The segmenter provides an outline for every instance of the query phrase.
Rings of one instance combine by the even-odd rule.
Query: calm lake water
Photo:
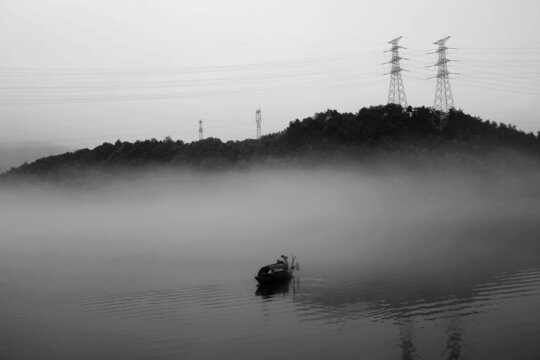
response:
[[[2,217],[0,235],[0,359],[282,359],[287,356],[294,359],[540,359],[540,208],[537,178],[501,180],[487,187],[482,181],[461,176],[452,181],[431,178],[418,181],[409,177],[374,177],[318,171],[294,174],[227,175],[217,179],[184,179],[178,183],[149,186],[141,184],[83,191],[4,191],[0,196]],[[296,253],[301,269],[290,283],[260,289],[253,278],[259,267],[272,262],[281,254]]]

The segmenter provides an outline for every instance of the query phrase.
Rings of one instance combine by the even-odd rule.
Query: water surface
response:
[[[5,191],[1,193],[0,248],[0,359],[272,359],[287,356],[297,359],[484,359],[539,359],[540,311],[539,194],[537,176],[512,176],[486,184],[482,178],[462,175],[453,177],[369,176],[358,173],[320,171],[226,175],[217,178],[189,176],[179,179],[80,191]],[[260,289],[253,278],[259,267],[273,261],[283,253],[296,253],[301,269],[290,283]]]

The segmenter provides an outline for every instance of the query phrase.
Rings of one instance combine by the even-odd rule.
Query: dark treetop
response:
[[[516,155],[521,155],[536,164],[540,164],[540,136],[518,130],[514,126],[482,120],[454,109],[444,116],[429,107],[403,108],[397,105],[365,107],[357,113],[339,113],[332,109],[305,119],[292,121],[285,130],[256,139],[223,142],[219,139],[213,138],[187,143],[175,141],[168,137],[161,141],[154,139],[144,141],[104,143],[92,149],[84,149],[44,158],[12,169],[1,175],[1,180],[10,182],[30,178],[53,181],[86,177],[92,173],[104,173],[111,174],[154,166],[200,170],[242,167],[252,164],[308,164],[330,162],[341,159],[373,164],[385,160],[406,164],[421,165],[448,160],[456,164],[471,163],[482,165],[481,159],[498,159],[504,162],[512,162]]]

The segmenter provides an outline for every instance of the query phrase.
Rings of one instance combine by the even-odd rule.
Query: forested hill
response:
[[[423,162],[431,154],[436,154],[438,159],[445,158],[461,160],[479,159],[488,156],[495,158],[509,153],[526,155],[534,160],[540,160],[540,133],[536,135],[518,130],[513,126],[487,121],[453,110],[444,117],[432,109],[423,107],[405,109],[396,105],[365,107],[357,113],[340,113],[330,110],[305,119],[292,121],[286,129],[281,132],[268,135],[256,140],[230,141],[226,142],[213,138],[187,143],[175,141],[168,137],[161,141],[154,139],[132,143],[118,140],[114,144],[104,143],[92,149],[84,149],[59,155],[46,157],[10,170],[1,175],[2,180],[16,180],[31,177],[36,177],[51,180],[60,180],[69,177],[81,177],[90,172],[113,173],[118,171],[156,166],[176,168],[207,169],[241,167],[255,162],[276,164],[334,161],[339,158],[369,162],[389,160],[396,161],[418,159]]]

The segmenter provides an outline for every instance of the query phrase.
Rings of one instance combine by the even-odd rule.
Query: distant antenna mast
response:
[[[203,123],[201,119],[199,122],[199,140],[204,140],[203,129]]]
[[[449,36],[432,43],[438,45],[438,49],[430,54],[438,53],[438,62],[432,66],[438,66],[437,76],[436,74],[437,82],[434,103],[434,107],[435,109],[445,113],[454,107],[454,101],[449,78],[450,73],[447,68],[447,63],[453,60],[451,60],[446,58],[446,50],[451,48],[446,47],[445,44],[450,38]]]
[[[256,110],[256,137],[258,140],[261,136],[261,121],[262,119],[261,114],[261,110],[260,108]]]
[[[404,87],[401,75],[401,71],[408,71],[401,68],[400,63],[401,60],[408,60],[408,59],[400,57],[399,53],[399,49],[404,47],[398,45],[398,43],[402,37],[402,36],[399,37],[388,42],[388,43],[392,45],[391,49],[385,52],[392,52],[391,60],[385,64],[391,64],[391,69],[389,73],[383,75],[390,75],[390,82],[388,96],[388,104],[397,104],[403,107],[407,107],[407,101]]]

